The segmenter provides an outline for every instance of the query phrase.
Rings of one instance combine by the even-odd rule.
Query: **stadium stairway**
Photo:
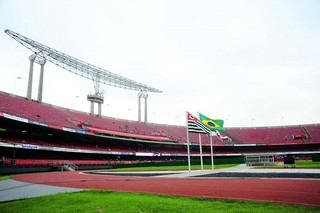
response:
[[[60,171],[74,171],[78,170],[78,166],[74,165],[76,164],[69,163],[61,166],[57,166]]]
[[[301,127],[303,131],[306,136],[307,139],[312,139],[312,137],[310,133],[307,129],[306,127],[301,125]]]
[[[221,131],[220,129],[221,132],[232,140],[232,142],[238,142],[240,141],[236,139],[236,138],[226,131]]]

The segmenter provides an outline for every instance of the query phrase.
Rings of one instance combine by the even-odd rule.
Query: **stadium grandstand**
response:
[[[47,171],[65,169],[86,169],[109,168],[116,164],[146,162],[175,161],[179,160],[186,161],[187,155],[187,137],[186,126],[155,124],[119,119],[110,117],[98,116],[87,113],[43,103],[3,92],[0,92],[0,153],[2,158],[1,171]],[[289,154],[308,156],[320,152],[320,124],[309,124],[307,125],[243,128],[226,128],[225,131],[220,131],[220,135],[213,136],[214,157],[228,157],[253,155],[268,155],[283,156]],[[199,158],[199,141],[198,134],[190,134],[191,158]],[[210,145],[208,136],[202,135],[202,141],[203,157],[210,159]]]
[[[0,91],[0,141],[1,173],[88,169],[110,168],[115,164],[137,163],[142,162],[187,161],[187,137],[191,146],[190,154],[193,159],[198,158],[201,149],[204,158],[211,158],[210,138],[204,134],[200,136],[202,147],[199,147],[199,135],[195,133],[187,134],[187,126],[147,123],[147,104],[148,92],[161,92],[161,91],[102,69],[67,55],[9,30],[5,30],[7,34],[32,51],[33,55],[29,57],[30,63],[27,93],[26,98]],[[245,128],[226,128],[212,136],[213,146],[213,154],[215,158],[247,156],[252,155],[263,155],[284,156],[290,154],[309,157],[313,154],[320,153],[320,124],[309,124],[305,125]],[[87,95],[87,99],[91,102],[90,113],[78,111],[42,102],[42,92],[43,80],[40,75],[37,101],[31,98],[32,88],[33,62],[41,64],[41,71],[43,75],[46,60],[71,72],[94,81],[95,93]],[[101,104],[103,104],[103,93],[100,89],[100,83],[122,88],[138,91],[139,102],[138,121],[127,120],[103,116],[101,112]],[[140,98],[145,98],[145,121],[141,121]],[[94,103],[98,104],[98,113],[94,113]]]

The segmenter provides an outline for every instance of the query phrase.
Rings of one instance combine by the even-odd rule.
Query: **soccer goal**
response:
[[[266,166],[275,165],[275,157],[272,155],[247,155],[246,157],[245,155],[246,165],[249,166]]]

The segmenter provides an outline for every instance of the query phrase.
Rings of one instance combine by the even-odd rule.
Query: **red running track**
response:
[[[26,174],[13,177],[14,180],[31,183],[42,184],[54,186],[88,189],[109,190],[150,193],[157,194],[164,194],[184,196],[203,197],[230,199],[252,200],[288,203],[310,205],[320,206],[320,179],[268,179],[250,178],[246,179],[240,178],[232,178],[228,179],[216,178],[193,178],[189,177],[185,178],[148,177],[99,175],[90,175],[77,172],[55,172],[53,173],[48,173]]]

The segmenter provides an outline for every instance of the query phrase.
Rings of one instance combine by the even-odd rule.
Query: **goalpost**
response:
[[[245,157],[246,165],[249,166],[265,166],[274,165],[275,163],[275,159],[274,161],[275,156],[273,155],[246,155]]]

